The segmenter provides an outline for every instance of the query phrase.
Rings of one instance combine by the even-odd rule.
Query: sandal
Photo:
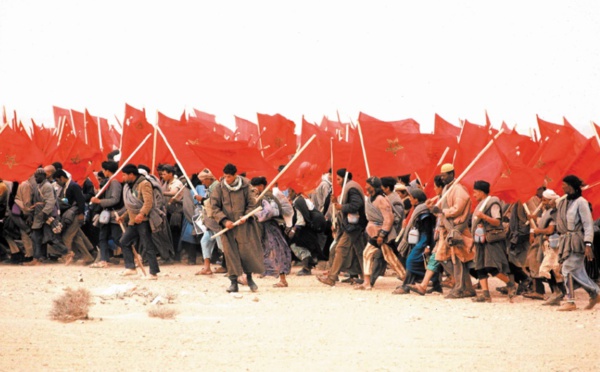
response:
[[[108,262],[104,261],[99,261],[94,263],[89,266],[91,268],[107,268],[109,266]]]
[[[195,275],[212,275],[213,273],[214,272],[209,269],[203,268],[201,270],[195,273]]]
[[[275,284],[272,286],[275,288],[283,288],[288,287],[288,283],[285,283],[279,282]]]

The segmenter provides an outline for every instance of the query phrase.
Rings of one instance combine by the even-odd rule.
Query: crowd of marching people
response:
[[[434,180],[435,197],[428,198],[421,183],[406,176],[369,177],[364,185],[354,181],[351,169],[328,170],[314,191],[293,183],[283,191],[264,177],[247,178],[231,163],[220,169],[205,169],[193,175],[182,174],[176,165],[158,165],[157,178],[147,166],[120,163],[110,156],[97,174],[100,190],[87,179],[81,186],[71,179],[69,172],[59,162],[38,168],[27,181],[19,183],[0,181],[1,257],[5,263],[33,266],[58,262],[67,265],[78,262],[96,270],[123,265],[122,276],[137,275],[137,268],[144,271],[143,280],[157,280],[161,265],[184,263],[202,266],[196,275],[225,274],[231,282],[226,292],[237,292],[245,284],[253,292],[259,289],[252,275],[277,277],[276,288],[287,288],[293,264],[302,266],[294,275],[311,276],[328,287],[347,282],[357,290],[374,290],[378,278],[390,272],[399,280],[393,295],[443,293],[447,299],[471,298],[473,302],[487,303],[495,296],[522,296],[565,311],[576,310],[574,291],[580,287],[589,294],[588,310],[600,301],[598,257],[600,252],[600,220],[593,221],[590,205],[582,195],[583,181],[573,174],[564,177],[561,190],[551,190],[541,185],[529,200],[509,204],[496,197],[487,180],[477,180],[472,187],[472,193],[456,178],[453,164],[443,164]],[[492,291],[488,280],[491,275],[506,284]],[[316,276],[315,267],[320,260],[326,262],[326,268]],[[334,183],[342,190],[334,196]]]

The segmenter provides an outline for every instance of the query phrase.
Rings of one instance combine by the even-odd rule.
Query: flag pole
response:
[[[307,147],[316,137],[316,134],[313,134],[294,156],[279,173],[275,177],[263,191],[256,200],[259,200],[265,195],[268,190],[274,186],[274,185],[279,179],[289,168]]]
[[[211,236],[212,241],[221,235],[225,234],[226,232],[239,225],[243,222],[242,221],[246,220],[263,209],[262,206],[259,206],[233,223],[233,227],[231,228],[225,228],[222,230]]]
[[[121,165],[116,171],[109,179],[106,183],[98,192],[95,196],[97,198],[105,191],[109,184],[111,180],[115,178],[115,177],[123,168],[133,157],[141,148],[149,138],[152,134],[148,134],[142,141],[138,146],[125,161],[123,161]]]
[[[164,141],[180,168],[184,176],[187,181],[189,186],[193,193],[194,193],[197,197],[198,193],[196,189],[189,178],[188,174],[185,170],[182,164],[179,160],[169,142],[161,129],[156,124],[155,130],[160,134]]]
[[[458,184],[471,169],[475,164],[487,151],[504,131],[502,127],[498,132],[488,143],[471,162],[463,172],[457,177],[453,183],[448,189],[440,198],[436,204],[436,206],[441,205],[443,201],[451,190]]]
[[[333,137],[330,137],[330,171],[332,175],[333,173]],[[332,212],[332,225],[334,225],[335,227],[336,221],[336,215],[335,210],[333,214]],[[331,194],[330,198],[334,198],[333,191],[333,185],[331,188]],[[328,212],[324,210],[323,213],[325,214]],[[333,180],[334,179],[330,180],[333,181]]]
[[[363,155],[364,160],[367,174],[367,178],[370,178],[371,176],[367,158],[366,149],[365,149],[363,136],[360,123],[360,120],[357,120],[358,129]]]
[[[152,160],[151,173],[155,172],[156,159],[157,139],[157,130],[159,117],[158,116],[158,111],[157,109],[156,120],[154,127],[154,132],[153,137],[154,135],[153,142],[153,147]]]
[[[595,125],[593,121],[590,121],[590,124],[592,127],[594,135],[599,145],[600,145],[600,135],[598,134],[598,130],[597,130]]]
[[[103,152],[104,152],[102,137],[101,126],[100,122],[100,118],[98,115],[97,120],[97,127],[98,131],[99,145],[102,153]]]
[[[84,140],[86,145],[88,145],[87,125],[87,116],[85,115],[87,110],[88,109],[84,109],[84,115],[83,113],[84,119]]]

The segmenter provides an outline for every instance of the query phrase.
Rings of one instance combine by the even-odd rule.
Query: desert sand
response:
[[[269,277],[256,280],[260,291],[253,293],[243,285],[236,296],[225,292],[229,282],[222,274],[195,276],[200,266],[177,265],[163,266],[158,281],[147,281],[134,277],[119,277],[122,267],[114,266],[106,269],[48,264],[35,267],[0,265],[0,371],[135,371],[139,370],[158,371],[207,370],[213,371],[344,370],[390,371],[477,370],[500,371],[600,371],[600,306],[590,311],[581,310],[587,302],[587,293],[577,290],[577,312],[557,313],[556,308],[541,306],[542,302],[518,297],[512,302],[493,290],[493,303],[475,304],[468,299],[448,300],[438,295],[391,295],[399,282],[393,275],[380,278],[373,291],[355,291],[348,283],[329,287],[318,282],[315,276],[301,277],[289,275],[289,288],[272,288],[277,279]],[[94,296],[88,319],[64,324],[49,317],[53,302],[67,287],[88,289]],[[150,318],[148,312],[157,296],[161,306],[177,310],[175,319]],[[501,282],[491,279],[491,289]]]

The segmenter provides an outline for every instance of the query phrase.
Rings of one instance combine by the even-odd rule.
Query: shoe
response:
[[[317,280],[324,284],[325,284],[332,287],[335,286],[335,281],[326,276],[317,276]]]
[[[130,276],[138,274],[136,273],[138,272],[134,269],[125,269],[118,275],[123,276]]]
[[[551,296],[546,300],[546,301],[541,304],[544,306],[559,306],[563,298],[563,295],[561,294],[555,294]]]
[[[505,295],[509,294],[508,293],[508,287],[506,286],[502,287],[496,287],[496,291],[497,291],[502,294]]]
[[[156,280],[158,279],[157,275],[149,274],[148,275],[142,276],[141,279],[144,280]]]
[[[491,303],[492,301],[491,297],[487,297],[482,295],[478,296],[477,296],[471,299],[473,303],[474,302],[477,303],[481,303],[486,302]]]
[[[441,286],[437,286],[439,287],[434,287],[427,289],[426,293],[429,294],[431,294],[435,292],[442,294],[443,294],[443,290]]]
[[[22,265],[27,266],[36,266],[41,264],[41,262],[37,259],[33,258],[31,261],[23,262]]]
[[[472,291],[464,291],[460,293],[460,298],[464,298],[475,297],[477,296],[477,294],[474,290]]]
[[[355,281],[356,278],[352,277],[348,277],[348,278],[341,280],[341,283],[349,284],[353,284],[357,283]]]
[[[239,291],[239,288],[237,278],[236,276],[230,276],[229,278],[231,282],[231,285],[225,290],[229,293],[234,293]]]
[[[596,294],[594,297],[590,297],[588,304],[584,308],[584,310],[589,310],[593,309],[596,304],[600,302],[600,295]]]
[[[423,296],[430,290],[423,290],[420,286],[416,285],[408,285],[408,287],[411,291],[416,293],[422,296]]]
[[[411,291],[406,289],[402,286],[398,286],[392,293],[393,294],[409,294],[410,292]]]
[[[248,283],[249,288],[251,291],[252,292],[256,292],[258,291],[258,287],[256,283],[255,283],[251,277],[249,277],[247,281]]]
[[[453,279],[449,278],[448,278],[441,282],[441,286],[447,288],[453,288],[455,283]]]
[[[299,276],[308,276],[312,275],[311,269],[302,268],[302,269],[298,271],[296,275]]]
[[[537,300],[543,300],[545,299],[543,295],[539,293],[535,292],[529,292],[523,294],[523,297],[532,299]]]
[[[507,286],[507,293],[509,300],[510,300],[516,296],[518,293],[519,295],[518,289],[514,284],[511,286]]]
[[[462,298],[462,294],[458,292],[454,291],[452,291],[445,296],[443,297],[446,299],[457,299]]]
[[[558,308],[557,311],[574,311],[576,310],[576,306],[574,302],[566,302]]]

